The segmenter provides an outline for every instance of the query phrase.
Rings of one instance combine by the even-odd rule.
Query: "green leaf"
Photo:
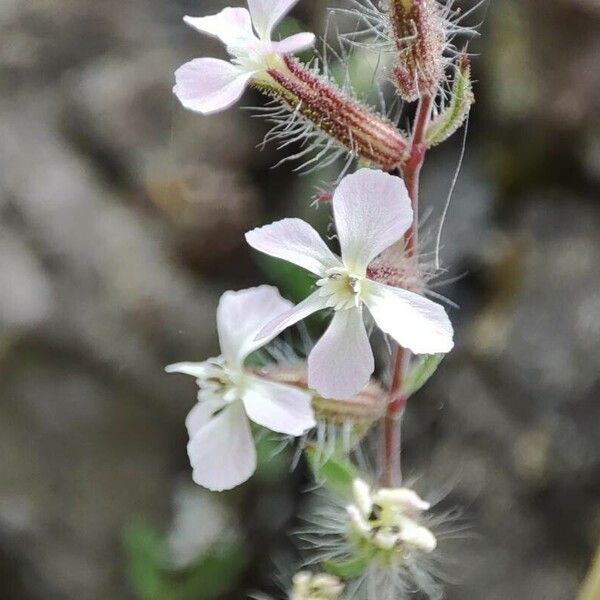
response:
[[[248,556],[246,551],[242,544],[236,540],[229,541],[215,544],[206,552],[198,562],[182,572],[175,572],[171,573],[169,593],[164,600],[212,600],[221,597],[233,589],[247,564]]]
[[[417,363],[412,366],[405,379],[402,388],[403,395],[408,398],[418,391],[431,377],[435,372],[446,354],[435,354],[433,355],[425,355],[421,357]]]
[[[272,280],[277,284],[284,296],[289,297],[293,302],[298,302],[306,298],[313,290],[315,281],[315,277],[310,275],[307,271],[291,263],[271,257],[263,256],[256,257],[259,265]]]
[[[341,457],[332,457],[321,463],[317,450],[313,447],[308,447],[305,452],[314,475],[316,481],[337,494],[344,497],[351,496],[353,480],[359,476],[355,468],[348,460]]]
[[[124,546],[126,558],[128,578],[133,588],[134,593],[139,600],[155,600],[164,597],[168,586],[163,569],[167,556],[166,548],[161,537],[152,527],[140,521],[136,521],[127,527],[124,534]]]
[[[361,575],[366,569],[370,561],[370,557],[365,555],[361,555],[342,561],[327,560],[322,562],[322,566],[325,571],[342,579],[350,579]]]

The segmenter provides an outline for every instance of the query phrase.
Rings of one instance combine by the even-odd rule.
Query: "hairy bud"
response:
[[[404,163],[408,142],[391,121],[373,111],[366,106],[346,95],[327,81],[307,69],[292,57],[286,55],[282,60],[284,68],[273,68],[268,71],[271,81],[263,80],[254,83],[255,87],[288,107],[290,111],[322,132],[334,143],[352,155],[385,170],[391,170]]]
[[[396,47],[397,54],[396,63],[393,69],[393,80],[401,97],[408,102],[417,100],[422,95],[434,95],[444,74],[445,63],[443,55],[446,38],[444,22],[437,0],[387,0],[387,7],[390,35]]]
[[[428,147],[432,147],[446,140],[462,126],[475,100],[472,87],[470,62],[468,56],[464,54],[458,58],[449,104],[429,123],[426,133],[426,142]]]

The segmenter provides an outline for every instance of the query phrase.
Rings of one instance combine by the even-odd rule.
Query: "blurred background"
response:
[[[239,599],[255,588],[268,592],[273,572],[286,573],[290,540],[285,532],[303,503],[304,469],[291,473],[286,452],[264,462],[254,480],[233,493],[212,496],[191,483],[183,421],[196,396],[193,379],[164,375],[163,365],[180,360],[200,360],[217,352],[213,311],[220,293],[270,279],[294,299],[296,282],[277,270],[267,274],[242,240],[245,230],[284,215],[302,216],[324,229],[328,214],[308,206],[315,186],[335,176],[335,171],[299,178],[287,166],[270,169],[283,156],[272,146],[256,151],[267,125],[239,108],[208,118],[184,112],[170,93],[175,68],[190,58],[222,52],[218,45],[183,26],[181,16],[214,13],[225,5],[217,0],[4,0],[0,1],[0,596],[4,600],[104,599],[181,600]],[[479,40],[473,45],[477,103],[473,108],[465,159],[443,235],[443,256],[450,281],[441,291],[461,306],[450,313],[458,331],[458,347],[412,403],[406,420],[404,466],[426,494],[445,496],[444,505],[463,507],[470,534],[452,543],[448,600],[567,600],[576,597],[598,543],[600,527],[600,95],[600,4],[595,0],[503,0],[490,4]],[[434,210],[429,221],[435,229],[460,152],[460,134],[427,158],[422,206]],[[292,15],[308,30],[323,32],[325,0],[302,0]],[[258,105],[263,101],[249,94],[243,104]]]

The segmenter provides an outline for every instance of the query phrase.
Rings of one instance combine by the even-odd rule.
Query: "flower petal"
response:
[[[314,46],[316,38],[314,34],[306,32],[302,32],[288,37],[278,42],[272,42],[271,47],[273,52],[279,54],[289,54],[306,50]]]
[[[245,237],[250,246],[264,253],[287,261],[300,266],[322,277],[327,269],[337,266],[341,266],[341,261],[329,249],[314,228],[304,221],[297,218],[287,218],[245,233]]]
[[[241,402],[237,402],[229,406],[199,429],[187,447],[189,459],[193,469],[193,480],[198,484],[214,491],[220,491],[230,489],[246,481],[255,471],[257,462],[256,451],[248,421]]]
[[[374,359],[360,308],[349,309],[336,311],[328,328],[312,350],[308,358],[308,385],[325,397],[336,399],[349,399],[362,390],[367,384],[374,369]]]
[[[268,381],[253,376],[247,383],[248,387],[243,396],[244,407],[249,418],[256,423],[273,431],[294,436],[300,436],[316,425],[311,404],[311,395],[305,391],[289,385]]]
[[[252,22],[257,33],[261,38],[267,40],[271,38],[271,32],[274,27],[291,9],[296,4],[298,0],[248,0],[248,4],[252,18]]]
[[[317,311],[327,307],[322,297],[317,290],[301,302],[288,311],[279,315],[267,323],[258,334],[256,339],[262,343],[262,339],[272,339],[284,330]]]
[[[293,304],[282,298],[277,288],[266,285],[257,287],[238,291],[227,291],[221,297],[217,310],[217,325],[222,353],[228,362],[241,366],[244,360],[249,354],[267,343],[276,335],[262,338],[256,342],[257,335],[266,324],[276,315],[282,314],[293,308]]]
[[[195,435],[203,426],[209,422],[213,415],[225,405],[225,402],[221,399],[212,399],[208,400],[197,402],[187,415],[185,422],[189,437],[192,439]]]
[[[216,37],[226,45],[238,45],[250,40],[257,39],[253,32],[250,14],[247,9],[227,7],[217,14],[203,17],[196,17],[184,16],[184,22],[199,31]]]
[[[369,263],[379,254],[402,237],[412,223],[413,213],[405,184],[400,178],[373,169],[362,169],[342,179],[334,194],[333,201],[334,218],[344,263],[348,268],[359,272],[365,270]]]
[[[207,374],[207,370],[210,369],[207,362],[182,362],[169,365],[164,368],[167,373],[178,373],[190,375],[197,378],[203,377]]]
[[[213,58],[199,58],[191,61],[180,67],[175,73],[176,83],[173,91],[185,108],[207,115],[227,109],[235,103],[242,95],[248,82],[253,74],[249,72],[243,72],[237,67],[228,62]]]
[[[426,298],[415,293],[369,280],[365,282],[363,299],[380,329],[392,336],[401,346],[408,349],[417,354],[432,354],[449,352],[453,346],[453,328],[444,308],[440,305]]]

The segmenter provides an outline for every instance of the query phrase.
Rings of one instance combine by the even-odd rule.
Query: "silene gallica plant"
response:
[[[339,85],[331,75],[332,65],[315,58],[304,64],[292,55],[311,50],[317,41],[313,33],[299,33],[280,39],[275,29],[298,0],[248,0],[248,8],[226,7],[215,15],[184,17],[184,21],[199,32],[220,39],[230,59],[196,58],[176,70],[174,93],[184,107],[205,116],[231,108],[249,87],[267,96],[267,104],[261,110],[274,126],[268,136],[285,149],[301,147],[293,156],[312,169],[340,164],[339,175],[330,192],[319,193],[319,204],[331,209],[336,249],[303,220],[290,217],[249,231],[245,239],[254,250],[298,266],[314,276],[313,291],[295,307],[270,285],[223,294],[216,317],[222,355],[200,362],[171,364],[166,370],[196,377],[199,400],[187,416],[188,450],[195,483],[214,491],[228,490],[251,478],[256,466],[255,436],[265,429],[296,440],[313,472],[322,505],[301,538],[310,541],[304,562],[286,586],[285,597],[294,600],[330,600],[346,598],[389,600],[420,594],[434,598],[442,597],[436,528],[441,521],[427,501],[403,482],[400,461],[401,422],[409,398],[424,384],[453,345],[453,325],[429,284],[436,272],[419,241],[419,176],[428,149],[444,141],[464,125],[474,100],[468,54],[456,48],[457,38],[473,34],[452,0],[356,0],[338,12],[355,20],[354,28],[337,40],[345,49],[375,52],[385,67],[372,77],[392,84],[392,106],[402,106],[403,121],[371,108],[346,82]],[[256,351],[272,342],[283,331],[319,311],[327,316],[326,330],[302,358],[262,361]],[[367,439],[379,441],[373,467],[355,459]],[[381,351],[374,353],[372,345],[383,339]],[[346,51],[333,54],[343,63]],[[409,123],[404,131],[397,122]]]

